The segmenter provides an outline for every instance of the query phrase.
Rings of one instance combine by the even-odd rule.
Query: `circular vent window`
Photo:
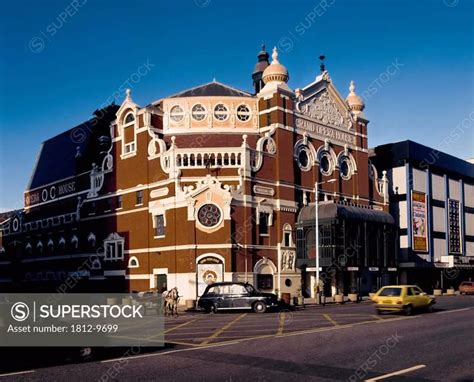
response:
[[[213,204],[205,204],[199,208],[198,213],[198,220],[204,227],[211,228],[216,226],[220,223],[222,215],[220,208]]]

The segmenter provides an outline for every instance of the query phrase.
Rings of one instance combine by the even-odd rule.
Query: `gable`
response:
[[[349,111],[345,104],[340,102],[341,100],[328,89],[326,88],[310,96],[297,104],[298,110],[305,116],[319,123],[329,126],[344,129],[351,129],[353,126],[353,120]]]

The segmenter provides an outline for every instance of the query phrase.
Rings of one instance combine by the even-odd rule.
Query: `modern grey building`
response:
[[[447,288],[452,286],[456,288],[461,280],[474,279],[474,164],[408,140],[379,146],[371,149],[370,159],[377,172],[386,171],[390,184],[390,210],[399,228],[399,257],[400,283],[416,283],[428,290],[438,287]]]

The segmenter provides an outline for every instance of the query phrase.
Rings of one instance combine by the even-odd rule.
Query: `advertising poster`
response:
[[[456,254],[461,254],[462,252],[460,228],[460,203],[456,200],[448,199],[448,214],[449,242],[449,253]]]
[[[223,281],[223,265],[218,259],[211,257],[206,257],[199,262],[198,267],[197,281],[198,287],[198,296],[201,296],[204,292],[207,286],[213,283]]]
[[[412,191],[412,250],[420,252],[428,252],[427,221],[426,194],[422,192]]]

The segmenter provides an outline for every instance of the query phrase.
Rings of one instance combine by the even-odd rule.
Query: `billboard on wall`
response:
[[[213,283],[223,281],[223,263],[218,259],[212,256],[208,256],[200,260],[197,266],[197,278],[198,292],[198,296],[201,296],[204,292],[207,286]]]
[[[428,219],[427,212],[426,194],[421,192],[416,191],[412,191],[412,250],[420,252],[428,252],[428,248],[427,217]]]
[[[448,222],[449,234],[448,238],[449,242],[449,253],[456,254],[462,254],[461,236],[460,215],[460,202],[456,200],[448,199]]]

